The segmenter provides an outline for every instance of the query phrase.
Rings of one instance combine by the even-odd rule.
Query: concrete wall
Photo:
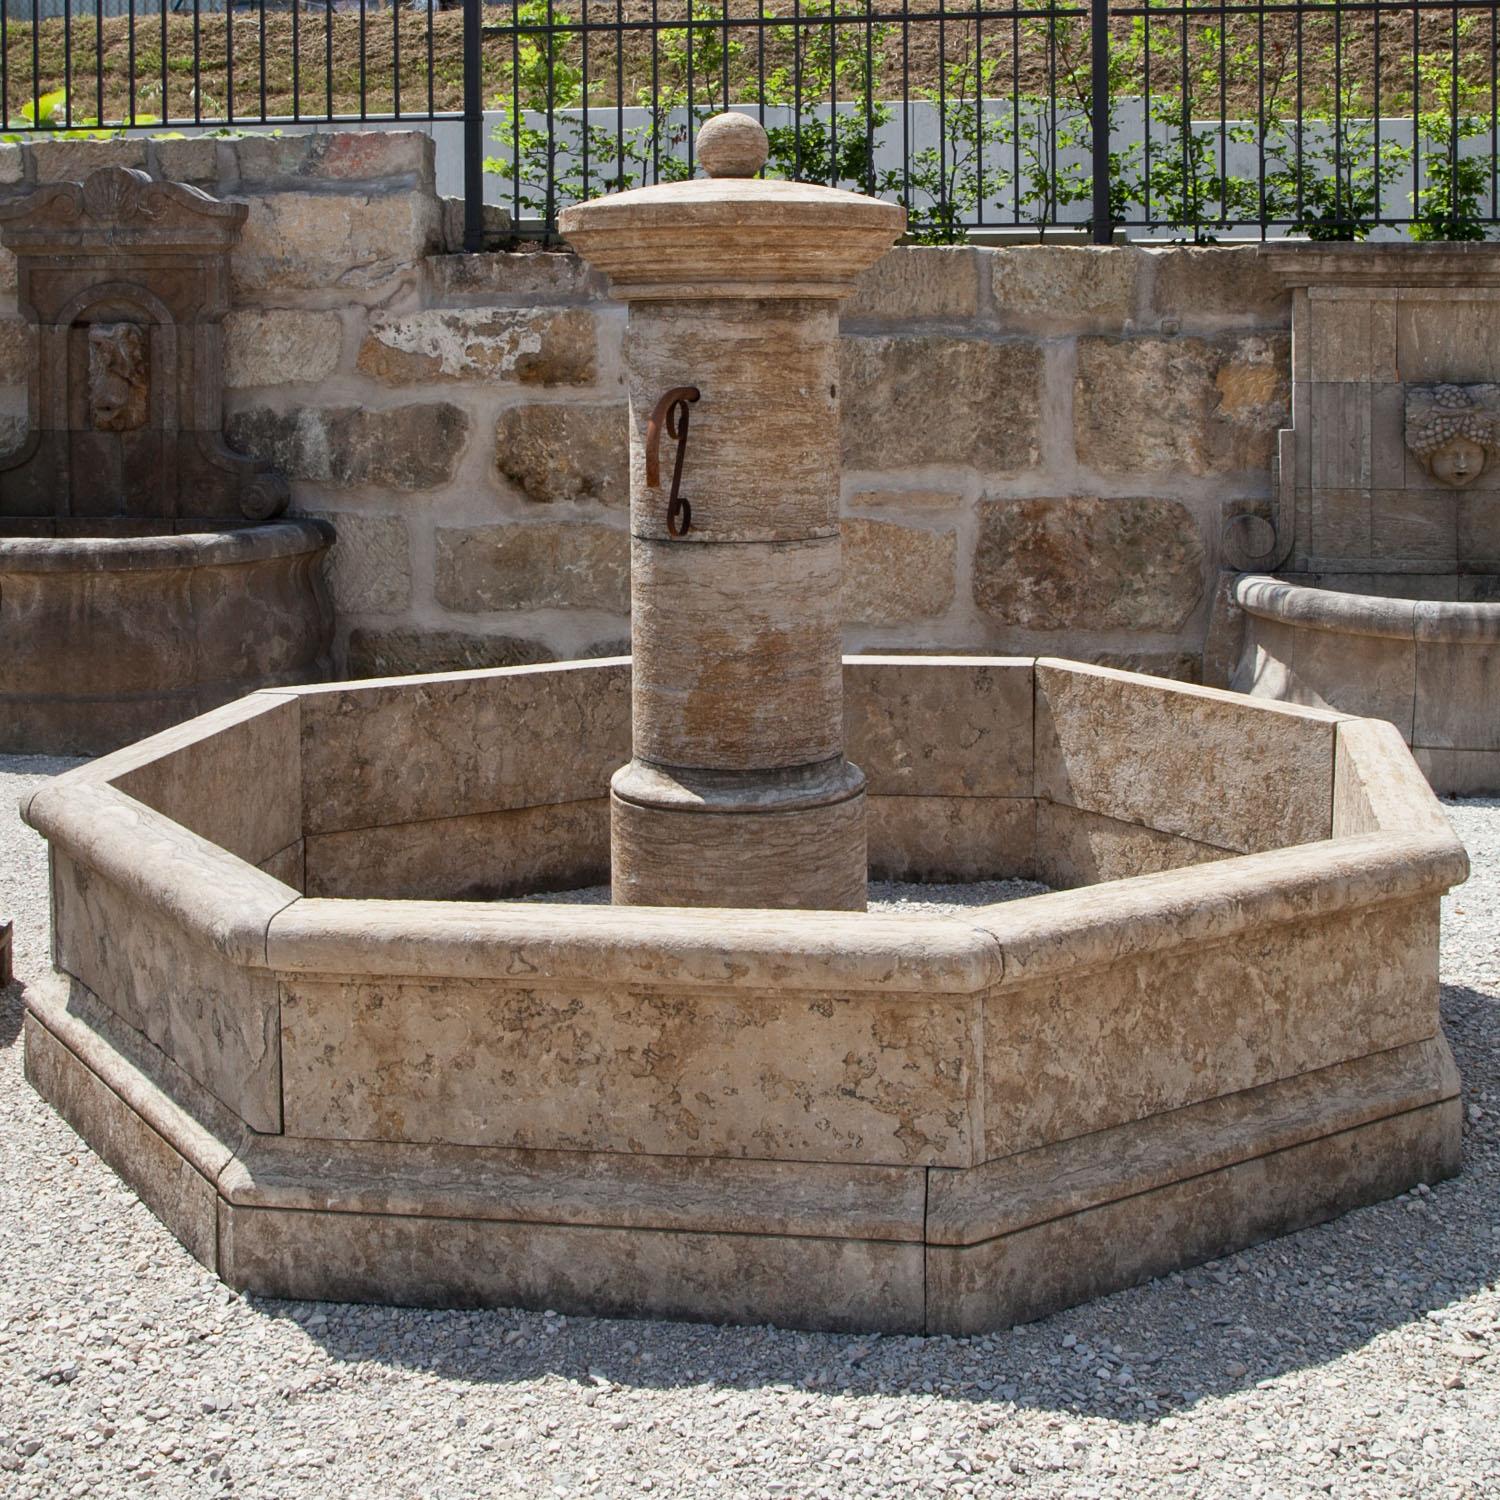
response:
[[[296,510],[332,518],[340,534],[332,566],[341,668],[361,676],[616,653],[628,638],[626,421],[620,351],[625,318],[597,281],[566,254],[443,254],[455,223],[435,191],[431,140],[409,132],[221,140],[62,142],[0,147],[0,191],[82,175],[107,161],[142,167],[250,203],[250,219],[233,267],[236,307],[227,324],[227,419],[231,442],[279,464],[292,476]],[[1065,654],[1191,678],[1199,676],[1224,514],[1268,496],[1276,430],[1289,422],[1289,303],[1260,269],[1255,249],[897,249],[872,272],[844,314],[843,421],[847,648]],[[0,417],[21,424],[30,346],[22,323],[0,320]],[[15,319],[13,262],[0,263],[0,313]]]

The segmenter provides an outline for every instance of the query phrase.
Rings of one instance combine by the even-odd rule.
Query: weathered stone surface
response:
[[[151,169],[154,176],[214,189],[219,179],[219,142],[211,136],[175,140],[163,139],[150,142]]]
[[[25,173],[25,158],[22,145],[5,143],[0,145],[0,184],[15,184],[23,181]]]
[[[382,677],[506,667],[550,661],[555,654],[542,643],[510,635],[485,635],[446,630],[393,629],[387,630],[360,628],[351,631],[347,647],[347,674],[352,678]],[[615,652],[602,652],[593,654],[611,655]]]
[[[1128,677],[1105,669],[1043,660],[1037,663],[1036,788],[1038,796],[1239,852],[1273,849],[1330,837],[1335,716],[1314,710],[1253,704],[1235,693]]]
[[[246,198],[249,214],[242,240],[231,265],[236,293],[249,297],[277,288],[360,290],[378,285],[412,266],[437,245],[441,217],[436,198],[412,190],[382,194],[276,193]]]
[[[502,478],[520,488],[529,499],[542,503],[585,500],[624,505],[629,496],[629,411],[623,403],[595,403],[587,404],[532,404],[506,408],[496,423],[496,465]]]
[[[963,494],[956,490],[924,489],[874,489],[857,491],[848,497],[844,509],[856,511],[866,509],[910,511],[916,513],[953,509],[962,502]]]
[[[354,512],[326,513],[322,515],[336,527],[336,542],[330,554],[329,580],[336,608],[343,614],[389,613],[408,609],[411,603],[411,558],[407,523],[402,517],[369,515]]]
[[[433,176],[434,144],[430,136],[418,131],[351,131],[273,135],[247,134],[234,142],[241,180],[258,185],[288,179],[315,179],[340,181],[411,177],[430,182]]]
[[[1200,683],[1203,679],[1201,654],[1193,652],[1118,651],[1090,650],[1081,658],[1101,666],[1188,683]],[[1219,687],[1224,684],[1208,684]]]
[[[338,367],[343,338],[343,322],[336,313],[296,309],[235,309],[223,319],[225,385],[232,388],[279,385],[290,382],[312,382],[324,380]]]
[[[436,598],[444,607],[464,613],[568,607],[595,609],[624,615],[630,609],[629,542],[625,532],[590,523],[522,523],[478,528],[439,528],[436,534]]]
[[[843,551],[842,605],[845,622],[880,624],[920,619],[944,612],[953,601],[956,587],[957,537],[953,531],[933,531],[876,520],[849,518],[842,523]]]
[[[34,326],[29,321],[18,319],[2,319],[0,323],[0,384],[24,385],[28,381],[35,358]]]
[[[1138,277],[1145,262],[1143,252],[1129,246],[1101,247],[1033,245],[986,252],[990,265],[995,316],[1002,325],[1045,327],[1049,332],[1086,326],[1119,326],[1135,314]]]
[[[357,369],[383,382],[393,384],[517,382],[526,385],[587,385],[597,376],[595,317],[588,310],[576,309],[440,309],[372,318],[358,355]]]
[[[1185,507],[1175,500],[1107,499],[1077,496],[1059,499],[994,500],[982,502],[973,576],[974,601],[984,613],[1009,625],[1036,630],[1097,629],[1174,630],[1182,626],[1197,605],[1204,587],[1204,549],[1197,525]]]
[[[1290,388],[1289,339],[1277,334],[1226,334],[1214,338],[1084,337],[1078,343],[1078,372],[1075,384],[1075,437],[1079,461],[1103,474],[1157,473],[1172,476],[1265,471],[1273,456],[1277,430],[1289,422]]]
[[[854,292],[841,308],[843,319],[973,319],[978,311],[982,251],[968,247],[894,247],[858,278]]]
[[[1035,868],[1037,803],[1030,798],[927,796],[870,797],[868,817],[869,874],[871,879],[941,883],[1032,877]]]
[[[463,409],[445,402],[376,410],[360,407],[305,407],[286,412],[256,406],[235,413],[227,424],[230,441],[241,450],[267,459],[291,478],[343,487],[382,485],[403,490],[425,490],[452,480],[469,431],[470,419]]]
[[[904,468],[928,464],[972,465],[987,473],[1014,474],[1033,466],[1038,458],[1042,350],[1028,342],[913,336],[909,337],[852,337],[841,340],[842,443],[845,467],[857,469]]]
[[[1145,252],[1154,270],[1151,307],[1156,318],[1178,318],[1191,329],[1197,318],[1232,318],[1259,326],[1283,328],[1290,326],[1291,292],[1284,280],[1270,271],[1256,246],[1220,246],[1216,247],[1176,247]]]
[[[1224,858],[1232,852],[1147,826],[1040,799],[1036,804],[1036,841],[1035,878],[1058,890],[1125,879]]]
[[[37,183],[80,182],[92,172],[104,167],[141,168],[146,167],[146,142],[143,137],[101,140],[44,139],[28,143],[33,165],[34,179]]]
[[[571,252],[537,252],[454,253],[429,257],[424,264],[431,300],[439,302],[451,299],[481,299],[487,304],[531,305],[603,300],[606,290],[604,278]]]

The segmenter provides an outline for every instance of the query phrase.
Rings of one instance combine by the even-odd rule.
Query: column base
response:
[[[614,774],[611,786],[611,882],[613,904],[764,909],[865,910],[867,886],[865,777],[859,768],[840,758],[820,765],[747,772],[682,771],[633,760]]]

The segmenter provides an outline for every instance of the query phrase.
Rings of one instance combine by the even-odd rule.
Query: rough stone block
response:
[[[274,386],[292,382],[314,382],[326,379],[338,367],[343,337],[343,323],[336,313],[296,309],[235,309],[223,319],[225,385],[231,388]]]
[[[1032,630],[1119,629],[1170,631],[1180,628],[1196,608],[1204,589],[1204,546],[1195,520],[1183,505],[1175,500],[1074,498],[994,500],[979,505],[980,526],[974,555],[973,596],[980,611],[1006,624]]]
[[[857,279],[854,292],[840,308],[843,319],[972,319],[978,314],[981,252],[968,247],[907,246],[893,248]]]
[[[434,143],[428,135],[415,131],[372,131],[344,130],[279,136],[245,135],[234,142],[241,180],[258,185],[292,179],[359,181],[408,177],[430,184],[434,174]]]
[[[588,608],[624,615],[630,608],[629,541],[626,532],[590,523],[521,523],[479,528],[439,528],[437,532],[436,597],[445,608],[467,613],[554,608]]]
[[[606,280],[571,252],[499,252],[434,255],[424,263],[430,302],[475,298],[488,304],[513,305],[550,304],[603,300],[606,294]]]
[[[305,887],[308,896],[359,899],[491,901],[540,891],[570,889],[609,882],[609,803],[602,799],[503,810],[313,835],[306,840]]]
[[[31,153],[35,181],[39,183],[64,182],[80,182],[92,172],[105,167],[146,168],[146,139],[134,137],[103,140],[44,139],[28,143],[26,148]]]
[[[347,673],[352,678],[384,677],[496,668],[554,661],[555,653],[543,643],[510,635],[489,635],[442,630],[356,628],[351,632],[347,647]],[[610,651],[595,654],[611,655],[620,653]]]
[[[953,602],[956,585],[957,537],[953,531],[932,531],[883,521],[849,518],[842,523],[843,551],[842,605],[845,622],[880,624],[920,619],[943,613]]]
[[[1038,796],[1238,852],[1268,850],[1330,837],[1336,715],[1261,702],[1250,705],[1237,694],[1177,684],[1152,684],[1103,668],[1041,661],[1037,662],[1036,787]],[[1184,786],[1195,788],[1191,799],[1181,795]]]
[[[0,143],[0,184],[19,184],[25,179],[25,158],[23,147],[18,144]]]
[[[393,516],[368,515],[354,512],[321,513],[335,527],[336,541],[329,556],[329,581],[336,608],[343,614],[377,614],[406,610],[411,604],[411,562],[408,529],[404,519]]]
[[[587,500],[624,505],[629,499],[629,414],[625,403],[594,403],[586,404],[528,404],[505,409],[496,423],[496,466],[503,479],[519,488],[529,499],[541,503]]]
[[[845,511],[871,509],[886,511],[909,511],[913,516],[954,509],[963,501],[963,494],[956,490],[924,489],[874,489],[857,491],[849,496],[845,503]]]
[[[1263,327],[1289,328],[1291,316],[1291,292],[1283,279],[1270,271],[1256,246],[1224,246],[1216,247],[1177,247],[1146,252],[1154,268],[1151,306],[1156,319],[1177,318],[1190,328],[1199,318],[1220,319],[1232,318]]]
[[[1202,656],[1195,652],[1114,651],[1090,649],[1080,654],[1080,659],[1102,666],[1176,681],[1196,684],[1202,682]]]
[[[897,469],[929,464],[972,465],[989,474],[1016,474],[1036,464],[1040,449],[1041,348],[1028,342],[979,340],[922,335],[906,337],[852,337],[841,340],[842,437],[844,466],[855,469]]]
[[[857,656],[846,658],[843,675],[845,734],[848,757],[865,772],[870,795],[1004,799],[1031,796],[1033,786],[1033,668],[1030,659],[923,658],[919,663],[898,657]]]
[[[1146,262],[1143,251],[1129,246],[1094,247],[1037,245],[1012,247],[988,253],[995,315],[1001,324],[1037,327],[1049,333],[1086,326],[1121,326],[1135,314],[1137,278]]]
[[[212,189],[216,188],[219,176],[219,141],[212,136],[174,140],[157,140],[149,143],[153,175],[161,179],[186,183]]]
[[[441,218],[436,198],[412,190],[387,193],[276,193],[246,198],[250,213],[231,263],[235,294],[248,298],[278,288],[360,290],[375,287],[419,262],[437,244]]]
[[[26,385],[36,358],[34,325],[23,319],[2,319],[0,323],[0,385]]]
[[[362,407],[305,407],[286,412],[256,406],[233,414],[228,424],[228,437],[233,446],[270,462],[293,479],[344,487],[380,485],[402,490],[426,490],[448,483],[454,476],[469,431],[470,419],[463,409],[445,402],[375,410]]]
[[[1272,461],[1278,429],[1288,425],[1290,412],[1289,339],[1283,334],[1244,334],[1208,338],[1086,337],[1079,340],[1075,398],[1075,436],[1079,461],[1103,474],[1157,473],[1172,476],[1265,471]]]
[[[358,370],[389,384],[419,384],[458,381],[470,384],[517,382],[524,385],[588,385],[597,375],[595,317],[585,309],[493,309],[432,310],[372,318],[358,355]]]

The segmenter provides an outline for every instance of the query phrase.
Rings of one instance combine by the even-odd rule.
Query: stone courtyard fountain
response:
[[[29,430],[21,448],[0,461],[0,750],[71,754],[104,752],[263,686],[327,676],[333,617],[320,572],[332,531],[310,520],[277,520],[289,497],[284,477],[225,444],[222,433],[220,321],[228,308],[229,256],[247,209],[128,169],[106,167],[79,183],[48,184],[0,205],[0,241],[17,256],[20,305],[35,327],[35,358],[29,386]]]
[[[1467,860],[1391,725],[1047,658],[852,657],[836,665],[837,494],[834,312],[839,294],[900,227],[894,210],[848,193],[752,179],[764,141],[751,123],[719,122],[701,140],[713,180],[645,188],[573,210],[564,227],[630,303],[635,658],[264,690],[55,780],[24,811],[51,844],[55,975],[27,989],[27,1075],[198,1257],[233,1286],[273,1295],[772,1322],[806,1327],[966,1333],[1008,1325],[1453,1173],[1459,1162],[1459,1082],[1437,1016],[1438,903]],[[1055,889],[1021,901],[899,917],[863,911],[863,876],[945,882],[1026,875]],[[615,889],[604,907],[515,899],[604,879]]]

